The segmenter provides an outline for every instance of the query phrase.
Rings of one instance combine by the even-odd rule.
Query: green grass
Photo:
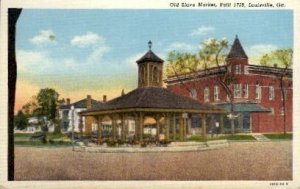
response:
[[[45,144],[40,141],[15,141],[14,143],[15,145],[24,146],[42,146],[49,147],[64,146],[71,146],[72,144],[72,142],[60,141],[61,142],[45,143]]]
[[[230,135],[220,136],[219,139],[236,140],[256,140],[253,136],[249,135],[234,135],[228,134]]]
[[[199,135],[194,135],[187,139],[189,141],[203,142],[205,142],[208,140],[203,137]]]
[[[200,135],[196,135],[192,136],[189,138],[188,137],[188,141],[205,142],[211,140],[218,140],[222,139],[233,140],[255,140],[255,138],[250,135],[233,135],[229,134],[231,135],[215,136],[212,138],[209,136],[206,137],[206,139]]]
[[[52,139],[61,138],[65,136],[64,134],[60,133],[48,133],[47,135],[47,139]]]
[[[285,135],[282,133],[278,133],[274,134],[265,134],[263,135],[270,139],[276,139],[274,140],[279,139],[287,139],[291,140],[293,138],[293,134],[289,133],[285,134]]]
[[[15,132],[14,137],[30,137],[34,134],[30,133],[16,133]]]

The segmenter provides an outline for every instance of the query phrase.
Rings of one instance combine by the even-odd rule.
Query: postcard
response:
[[[33,1],[1,1],[1,93],[0,188],[193,188],[299,188],[299,129],[298,125],[299,103],[299,94],[292,92],[299,89],[299,51],[299,3],[292,1],[220,1],[166,1],[160,0],[147,2],[134,0],[116,1],[66,1],[62,2],[54,1],[45,2]]]

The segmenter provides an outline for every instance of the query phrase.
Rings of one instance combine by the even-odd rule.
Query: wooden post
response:
[[[141,141],[142,143],[143,139],[143,135],[144,131],[143,133],[144,129],[143,126],[144,128],[144,120],[143,113],[140,113],[139,118],[139,141]]]
[[[180,129],[179,127],[180,133],[180,141],[183,141],[183,129],[184,125],[183,127],[184,123],[183,124],[184,121],[181,115],[180,117]]]
[[[183,140],[186,141],[187,127],[187,118],[183,118]]]
[[[205,139],[206,137],[206,114],[200,114],[201,118],[202,133],[202,135]]]
[[[169,141],[169,130],[171,123],[171,115],[167,115],[166,117],[167,119],[165,120],[167,120],[166,124],[165,133],[166,140]]]
[[[125,141],[125,117],[123,114],[121,117],[121,140],[124,141]]]
[[[101,141],[102,137],[102,117],[98,117],[98,125],[97,132],[98,130],[97,135],[97,139],[98,137],[97,141],[98,145]]]
[[[113,140],[116,140],[116,120],[114,115],[112,118],[112,130]]]
[[[135,117],[135,140],[139,140],[139,120],[137,114]]]
[[[222,113],[220,116],[220,133],[223,134],[224,132],[224,116]]]
[[[160,130],[159,125],[159,116],[157,116],[155,117],[156,123],[156,132],[157,130],[156,135],[158,141],[159,139]]]
[[[176,141],[176,116],[174,115],[176,115],[174,112],[173,116],[173,120],[172,127],[173,127],[172,129],[173,131],[172,130],[173,136],[173,141]]]

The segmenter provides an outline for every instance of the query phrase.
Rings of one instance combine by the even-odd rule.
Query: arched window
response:
[[[197,91],[195,89],[191,89],[190,93],[190,97],[194,99],[197,99]]]
[[[209,98],[210,100],[209,88],[210,87],[205,87],[204,92],[204,102],[209,102],[210,101]]]

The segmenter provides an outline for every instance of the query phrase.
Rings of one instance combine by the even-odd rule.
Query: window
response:
[[[249,96],[249,85],[248,84],[244,84],[243,88],[243,92],[244,98],[248,98]]]
[[[209,87],[205,87],[204,92],[204,102],[209,102],[209,97],[210,99],[209,92]]]
[[[261,86],[258,84],[256,84],[255,92],[256,98],[257,99],[261,99]]]
[[[241,74],[241,65],[235,65],[235,73],[237,74]]]
[[[284,109],[285,108],[281,107],[280,112],[281,115],[284,115],[285,113]]]
[[[274,108],[270,108],[271,111],[270,111],[269,115],[274,115],[275,113]]]
[[[152,78],[153,83],[154,82],[158,82],[158,71],[157,67],[155,67],[154,66],[153,71],[152,75],[153,73]]]
[[[197,91],[195,89],[191,89],[190,93],[190,97],[194,99],[197,99]]]
[[[269,86],[269,100],[274,100],[275,98],[274,87],[273,86]]]
[[[234,84],[234,98],[240,98],[241,96],[241,84]]]
[[[220,96],[219,98],[220,94],[220,90],[219,86],[214,86],[214,99],[215,101],[219,101],[220,100]]]

